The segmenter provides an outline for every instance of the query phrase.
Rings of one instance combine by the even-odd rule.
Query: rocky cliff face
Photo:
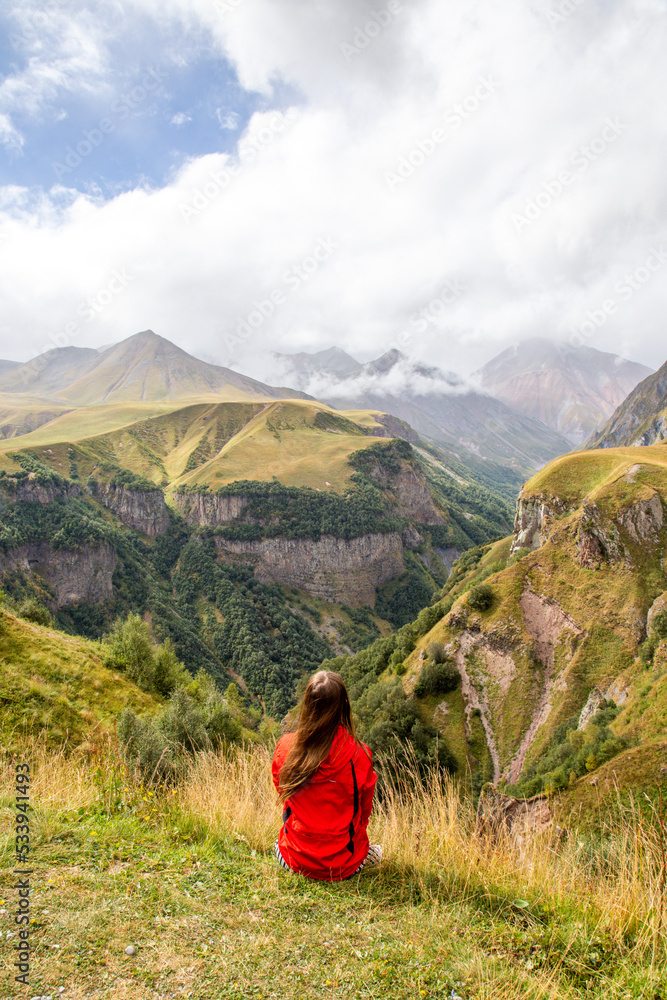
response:
[[[556,516],[564,513],[569,509],[567,504],[556,496],[542,497],[519,497],[516,504],[516,510],[514,526],[514,536],[510,552],[511,556],[523,547],[532,550],[540,548],[545,542],[549,535],[551,523]]]
[[[248,502],[247,497],[240,494],[224,495],[218,495],[203,493],[182,494],[176,493],[173,499],[176,507],[189,525],[216,527],[227,524],[241,515]]]
[[[169,527],[169,517],[163,494],[160,490],[142,491],[108,485],[95,487],[90,495],[110,509],[125,523],[134,529],[153,537],[163,534]]]
[[[235,541],[215,537],[216,548],[225,559],[235,559],[255,565],[255,577],[264,582],[274,582],[301,589],[324,600],[353,606],[374,605],[376,587],[401,573],[404,568],[401,534],[395,532],[386,534],[371,534],[348,540],[323,535],[319,540],[275,538],[256,541]]]
[[[422,472],[410,462],[401,459],[399,472],[389,471],[378,462],[366,471],[372,481],[381,488],[388,491],[394,500],[396,512],[399,516],[424,525],[442,524],[444,519],[441,513],[434,504],[428,484]]]
[[[30,473],[27,479],[21,479],[5,478],[0,486],[0,490],[13,502],[35,502],[46,504],[59,500],[64,500],[81,494],[81,488],[75,483],[68,482],[58,483],[43,483],[36,480],[35,473]]]
[[[636,553],[632,550],[638,549],[644,554],[658,547],[664,522],[664,509],[658,492],[627,506],[611,518],[603,514],[594,502],[584,502],[577,543],[579,564],[584,568],[597,569],[603,562],[624,564],[631,568],[636,562]]]
[[[35,573],[47,582],[55,592],[54,609],[85,601],[93,604],[112,597],[112,575],[119,559],[112,547],[104,543],[94,547],[88,546],[78,550],[60,549],[54,550],[48,542],[39,542],[0,553],[0,577],[7,571],[20,569],[27,573]]]

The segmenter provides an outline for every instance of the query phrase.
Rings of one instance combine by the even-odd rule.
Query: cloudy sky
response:
[[[394,345],[410,356],[465,373],[521,338],[541,336],[610,350],[657,367],[667,358],[667,231],[666,0],[311,0],[5,0],[0,15],[0,359],[25,360],[53,346],[99,347],[149,327],[200,357],[267,377],[269,351],[315,351],[336,344],[364,362]]]

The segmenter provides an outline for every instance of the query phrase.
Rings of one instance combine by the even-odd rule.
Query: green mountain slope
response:
[[[389,434],[382,413],[339,413],[322,404],[297,401],[171,404],[166,411],[143,418],[147,404],[108,404],[71,411],[29,435],[0,444],[0,575],[16,600],[34,594],[56,612],[61,626],[98,638],[116,616],[132,610],[151,614],[157,637],[171,637],[179,655],[192,670],[203,664],[223,684],[237,677],[277,716],[291,704],[297,679],[334,651],[357,648],[413,616],[445,580],[448,566],[461,550],[503,533],[509,528],[508,505],[481,487],[453,475],[431,455],[426,460],[405,441],[375,436]],[[414,433],[395,420],[391,426],[406,435]]]
[[[27,621],[0,609],[0,736],[4,749],[25,749],[27,735],[41,736],[47,744],[76,746],[101,732],[114,732],[118,715],[126,706],[141,714],[158,711],[161,700],[142,691],[118,671],[107,669],[102,663],[100,646],[96,643]]]
[[[514,536],[466,552],[455,566],[439,600],[408,627],[351,659],[334,661],[355,686],[355,698],[370,734],[380,722],[387,698],[397,682],[419,710],[424,725],[438,729],[461,774],[470,773],[475,783],[491,779],[529,796],[543,790],[561,790],[575,802],[590,801],[598,784],[589,781],[600,766],[609,791],[614,773],[620,789],[667,790],[667,577],[662,560],[667,538],[667,449],[658,446],[582,453],[563,457],[544,469],[525,485],[518,503]]]

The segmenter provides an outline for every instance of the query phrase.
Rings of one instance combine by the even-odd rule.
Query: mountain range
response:
[[[399,684],[428,731],[437,731],[461,771],[476,781],[504,781],[526,796],[546,789],[581,798],[594,770],[605,793],[633,785],[649,790],[666,749],[667,592],[661,560],[667,538],[667,465],[662,448],[629,446],[660,439],[667,402],[667,366],[644,379],[614,413],[599,450],[572,452],[564,435],[450,374],[390,352],[365,365],[337,350],[280,358],[295,376],[285,390],[201,361],[147,331],[98,352],[67,347],[26,365],[2,366],[0,409],[0,579],[13,609],[45,604],[64,630],[97,639],[128,611],[140,613],[194,672],[203,663],[223,688],[232,680],[273,718],[282,718],[302,677],[329,656],[364,692],[367,679],[374,686],[363,711],[377,703],[381,727],[392,729],[391,704]],[[611,362],[604,355],[596,376],[596,352],[572,361],[579,398],[599,406]],[[513,530],[508,498],[480,468],[529,479],[520,493]],[[562,375],[567,355],[558,352],[550,383],[562,402],[570,390]],[[507,358],[494,366],[499,385],[508,369]],[[442,666],[457,686],[440,689]],[[549,447],[557,454],[543,469]]]
[[[283,380],[338,407],[382,409],[408,422],[420,435],[465,463],[479,459],[511,468],[525,476],[581,442],[601,420],[606,419],[629,392],[651,370],[641,365],[592,348],[555,345],[544,339],[532,339],[501,353],[478,371],[468,385],[455,374],[412,362],[395,349],[364,365],[337,347],[311,354],[275,355]]]
[[[361,364],[340,350],[335,349],[325,352],[279,356],[282,376],[288,383],[307,391],[337,408],[382,410],[407,422],[420,436],[443,450],[448,457],[465,464],[489,463],[510,469],[523,477],[572,447],[566,438],[534,418],[526,416],[488,395],[470,388],[456,375],[411,361],[394,348],[369,363]]]
[[[554,343],[545,339],[534,338],[509,348],[484,365],[475,375],[482,389],[523,414],[538,419],[567,438],[574,445],[581,445],[601,423],[607,420],[639,382],[651,374],[651,368],[590,347]]]
[[[582,441],[651,371],[643,366],[591,348],[574,348],[534,338],[493,358],[467,383],[453,373],[410,360],[395,349],[363,364],[336,346],[316,353],[275,354],[276,366],[285,385],[277,387],[238,372],[200,360],[148,329],[101,350],[75,347],[56,348],[24,364],[0,360],[0,437],[8,438],[30,432],[80,406],[153,404],[157,409],[174,401],[206,398],[227,401],[317,398],[337,409],[387,412],[408,424],[415,435],[441,450],[443,458],[490,473],[492,479],[504,478],[494,468],[511,470],[517,478],[526,476]]]
[[[102,350],[75,347],[55,348],[24,364],[0,363],[0,393],[43,398],[55,403],[81,406],[99,403],[171,400],[213,394],[225,399],[302,397],[303,393],[285,388],[275,388],[228,369],[199,360],[151,330],[146,330]]]

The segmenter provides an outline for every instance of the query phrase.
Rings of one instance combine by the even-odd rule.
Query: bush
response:
[[[44,626],[53,626],[53,617],[48,609],[34,598],[29,598],[21,603],[18,609],[18,616],[28,621]]]
[[[493,603],[494,597],[494,592],[492,586],[488,584],[482,584],[472,587],[468,594],[467,599],[468,606],[473,610],[482,611],[488,610]]]
[[[154,649],[154,673],[153,682],[155,691],[162,696],[166,696],[180,685],[189,680],[191,676],[177,657],[171,640],[167,637],[163,643]]]
[[[429,658],[435,663],[444,663],[448,658],[444,644],[438,641],[434,641],[428,644],[427,651]]]
[[[523,546],[519,548],[516,552],[507,559],[507,566],[509,566],[520,560],[525,556],[529,554],[532,550],[528,547]]]
[[[661,610],[656,613],[652,620],[650,628],[651,632],[661,639],[667,638],[667,611]]]
[[[161,783],[172,780],[174,776],[173,754],[167,739],[150,720],[139,719],[131,709],[127,708],[120,715],[118,723],[118,737],[123,749],[123,753],[128,763],[136,764],[145,784]]]
[[[406,768],[409,773],[415,766],[423,779],[435,771],[455,772],[457,766],[456,761],[442,737],[434,727],[423,723],[414,700],[406,696],[400,678],[396,677],[386,684],[374,684],[367,688],[357,702],[355,708],[359,724],[359,734],[378,757],[380,791],[383,783],[383,774],[397,774]]]
[[[126,761],[137,766],[145,783],[150,784],[176,778],[178,758],[183,755],[193,755],[200,751],[219,748],[227,744],[243,742],[243,728],[235,713],[239,708],[237,691],[225,699],[210,675],[201,669],[187,686],[179,686],[172,694],[168,705],[158,718],[150,720],[140,719],[128,708],[119,716],[118,735]]]
[[[456,689],[460,681],[460,672],[450,660],[446,662],[430,662],[423,667],[414,688],[414,693],[416,697],[420,698],[430,694],[443,694]]]
[[[418,632],[420,636],[428,633],[443,616],[444,610],[442,604],[436,604],[422,609],[418,615],[416,621]]]
[[[177,658],[170,639],[166,639],[160,647],[153,642],[149,626],[139,614],[131,613],[124,619],[117,619],[111,633],[105,637],[106,649],[103,660],[105,666],[122,671],[143,690],[165,696],[192,678]]]

